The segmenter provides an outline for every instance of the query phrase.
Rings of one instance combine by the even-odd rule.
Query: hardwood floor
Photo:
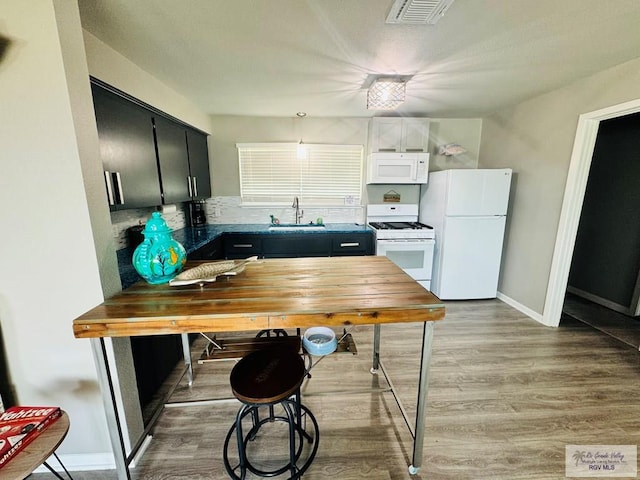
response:
[[[375,480],[426,479],[432,480],[489,479],[499,480],[532,479],[548,480],[565,479],[565,444],[639,444],[640,392],[638,350],[567,316],[557,329],[542,326],[498,300],[481,301],[447,302],[447,316],[435,329],[425,437],[425,462],[418,475],[410,476],[411,439],[391,393],[365,393],[365,389],[384,385],[384,377],[370,374],[372,328],[361,327],[351,330],[358,346],[358,355],[342,354],[325,357],[311,370],[312,378],[304,384],[303,401],[314,413],[320,425],[320,447],[315,461],[304,476],[307,480],[340,478],[344,480],[367,479]],[[239,405],[233,401],[214,405],[170,407],[159,418],[152,443],[132,471],[133,479],[227,479],[222,464],[222,441]],[[415,382],[418,376],[421,324],[382,326],[382,358],[411,418],[415,415]],[[196,365],[196,379],[192,389],[183,382],[172,396],[172,402],[229,396],[228,378],[231,362]],[[71,472],[76,480],[116,479],[113,472]],[[33,479],[54,478],[49,474],[36,474]]]

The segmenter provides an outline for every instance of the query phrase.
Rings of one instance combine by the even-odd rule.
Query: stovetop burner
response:
[[[435,232],[434,228],[428,225],[418,222],[419,217],[418,205],[414,204],[399,204],[395,205],[383,204],[370,204],[367,208],[367,220],[368,224],[375,232],[376,240],[412,240],[435,239]]]
[[[432,230],[433,227],[423,224],[419,222],[371,222],[370,225],[374,228],[378,230],[420,230],[425,229]]]

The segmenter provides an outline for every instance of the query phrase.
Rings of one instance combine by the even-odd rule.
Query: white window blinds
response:
[[[304,204],[331,205],[360,204],[362,184],[363,149],[362,145],[336,145],[277,143],[237,144],[240,170],[241,194],[243,203],[274,203],[291,202],[293,197],[298,196]]]

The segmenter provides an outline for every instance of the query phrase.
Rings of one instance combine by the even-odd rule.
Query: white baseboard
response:
[[[107,453],[77,454],[58,454],[58,456],[68,471],[82,471],[105,470],[111,470],[115,469],[115,464],[113,454],[109,452]],[[63,472],[62,468],[54,457],[52,456],[47,459],[47,463],[55,470],[59,472]],[[50,471],[41,465],[33,473],[46,473]]]
[[[507,304],[524,314],[538,322],[544,325],[542,314],[538,313],[509,297],[505,295],[500,292],[497,293],[497,298]]]
[[[58,456],[68,471],[85,471],[108,470],[113,470],[116,468],[114,458],[112,453],[104,453],[100,454],[58,454]],[[147,449],[153,437],[151,435],[147,435],[136,455],[132,460],[129,467],[134,468],[137,462]],[[47,459],[47,463],[56,471],[60,472],[64,471],[55,458],[52,456]],[[33,473],[46,473],[50,471],[43,466],[39,466]]]
[[[140,447],[138,451],[132,460],[130,464],[130,468],[135,468],[136,465],[138,461],[142,456],[145,452],[149,446],[153,437],[151,436],[153,435],[147,435],[145,439]]]

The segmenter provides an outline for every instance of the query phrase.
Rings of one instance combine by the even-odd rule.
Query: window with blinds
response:
[[[336,145],[281,143],[244,143],[237,145],[239,158],[241,193],[242,202],[260,204],[292,202],[293,197],[298,196],[301,202],[308,205],[343,205],[348,204],[359,205],[361,198],[363,162],[363,145]]]

